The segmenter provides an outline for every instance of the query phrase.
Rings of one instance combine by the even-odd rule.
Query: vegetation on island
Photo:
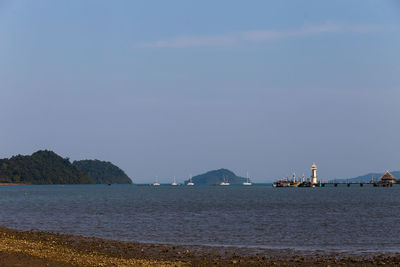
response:
[[[131,180],[121,169],[109,162],[105,162],[97,160],[87,160],[70,162],[69,158],[64,158],[51,151],[45,150],[41,150],[26,156],[20,155],[14,156],[8,159],[0,159],[0,183],[33,184],[82,184],[123,183],[132,184]]]
[[[217,169],[219,170],[215,170],[204,173],[193,177],[192,179],[195,185],[217,185],[224,181],[230,183],[231,185],[236,184],[241,184],[246,181],[246,179],[242,177],[237,176],[236,174],[231,171],[227,169]],[[184,182],[186,185],[189,180],[188,180]]]
[[[81,170],[89,174],[92,179],[94,179],[95,183],[102,184],[112,184],[110,183],[119,184],[132,184],[132,180],[127,176],[123,170],[109,162],[97,160],[81,160],[79,161],[73,161],[73,165],[77,167]]]
[[[44,150],[36,152],[29,156],[18,155],[10,158],[11,159],[0,159],[0,182],[5,183],[41,184],[93,184],[94,180],[86,173],[71,163],[68,158],[63,158],[52,151]]]

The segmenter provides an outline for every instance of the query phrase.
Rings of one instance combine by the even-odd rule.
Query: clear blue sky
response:
[[[30,154],[39,149],[50,149],[73,160],[90,158],[111,161],[124,169],[135,182],[151,182],[157,175],[161,182],[171,181],[174,175],[181,181],[187,176],[223,167],[242,175],[248,171],[255,182],[271,181],[281,176],[288,176],[293,171],[309,175],[312,162],[317,162],[321,179],[353,177],[370,171],[400,170],[400,1],[181,1],[22,1],[0,1],[0,104],[1,119],[0,142],[0,157],[9,157],[16,154]]]

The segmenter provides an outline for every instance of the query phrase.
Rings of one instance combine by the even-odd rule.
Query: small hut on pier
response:
[[[387,171],[381,178],[381,183],[390,184],[396,183],[397,182],[393,175],[389,172]]]

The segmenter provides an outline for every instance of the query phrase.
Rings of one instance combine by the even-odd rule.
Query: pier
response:
[[[338,185],[344,185],[348,187],[352,185],[357,185],[361,187],[365,185],[371,185],[375,187],[391,187],[395,184],[400,184],[400,180],[396,180],[394,176],[387,171],[385,173],[377,182],[373,180],[365,182],[360,181],[356,182],[357,181],[336,182],[335,180],[326,182],[323,182],[317,178],[317,168],[315,162],[311,167],[312,172],[311,177],[307,180],[303,177],[301,181],[296,181],[296,177],[295,173],[290,181],[288,178],[281,179],[273,183],[273,187],[324,187],[329,186],[338,187]]]
[[[400,184],[398,183],[384,183],[375,181],[372,181],[368,182],[320,182],[316,184],[313,185],[315,185],[314,187],[320,187],[331,186],[336,187],[339,185],[344,185],[348,187],[352,186],[351,185],[355,186],[356,185],[360,185],[358,186],[362,187],[365,185],[371,185],[375,187],[391,187],[395,184]],[[309,186],[304,186],[307,187],[311,187],[313,186],[307,185]]]
[[[291,183],[290,181],[286,183],[281,182],[283,181],[279,181],[275,183],[274,182],[273,187],[325,187],[329,186],[333,187],[344,186],[348,187],[353,186],[357,186],[362,187],[365,185],[369,185],[375,187],[392,187],[393,185],[400,184],[400,182],[390,183],[385,183],[380,181],[360,182],[318,182],[314,184],[314,183],[307,182],[299,183]]]

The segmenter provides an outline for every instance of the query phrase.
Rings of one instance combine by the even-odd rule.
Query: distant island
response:
[[[217,169],[219,170],[215,170],[204,173],[193,177],[192,180],[195,185],[218,185],[222,182],[224,181],[228,182],[232,185],[237,184],[241,184],[246,181],[246,178],[240,177],[231,171],[227,169]],[[183,183],[187,184],[190,180],[187,180]]]
[[[44,150],[40,150],[29,156],[18,155],[10,158],[0,159],[0,183],[25,184],[90,184],[113,183],[132,183],[131,179],[120,169],[109,162],[104,162],[96,160],[93,161],[89,160],[70,162],[69,158],[63,158],[52,151]]]
[[[330,182],[368,182],[372,180],[378,181],[382,175],[384,175],[383,171],[382,173],[370,173],[360,176],[352,178],[344,179],[338,179],[330,180]],[[400,171],[392,171],[394,172],[390,172],[395,178],[399,179],[400,177]]]

